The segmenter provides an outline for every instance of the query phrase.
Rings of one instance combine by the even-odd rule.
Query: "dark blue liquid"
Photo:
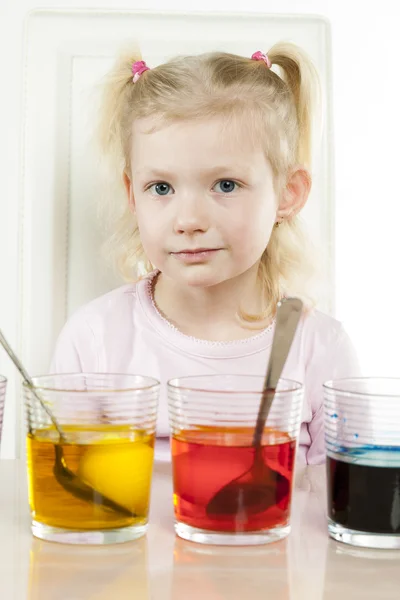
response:
[[[327,458],[328,499],[328,516],[336,523],[350,529],[379,534],[400,534],[400,448],[369,447],[360,449],[347,451],[341,455],[340,453]]]

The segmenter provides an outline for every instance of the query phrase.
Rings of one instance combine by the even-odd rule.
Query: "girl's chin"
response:
[[[194,269],[192,271],[179,274],[179,277],[174,276],[172,278],[192,288],[207,288],[223,284],[236,278],[240,278],[241,273],[221,273],[221,270],[205,270],[201,271],[199,268],[196,273]]]

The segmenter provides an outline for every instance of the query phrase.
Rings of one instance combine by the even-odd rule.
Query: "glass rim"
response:
[[[346,378],[340,378],[326,381],[323,385],[324,390],[362,397],[375,397],[379,398],[386,397],[392,397],[392,398],[400,396],[400,378],[392,377],[350,377]],[[363,383],[372,382],[396,382],[399,386],[399,390],[397,393],[389,392],[385,393],[379,392],[373,393],[375,392],[366,391],[350,390],[345,387],[339,387],[340,385],[344,386],[351,382],[358,383],[365,382]]]
[[[265,375],[245,375],[223,374],[213,374],[211,375],[205,375],[177,377],[171,379],[167,381],[167,388],[173,390],[187,391],[199,393],[207,393],[235,395],[243,394],[256,395],[260,395],[263,390],[248,390],[244,389],[238,390],[234,390],[194,387],[173,384],[178,380],[184,382],[189,380],[200,379],[204,380],[228,377],[231,378],[239,377],[245,379],[252,379],[265,380]],[[304,387],[302,383],[291,379],[281,378],[278,380],[291,384],[292,388],[281,390],[276,390],[274,395],[278,395],[302,391],[303,387]]]
[[[7,377],[0,374],[0,385],[5,384],[9,381],[8,380]]]
[[[154,390],[160,387],[160,381],[155,378],[145,375],[126,373],[80,372],[82,373],[52,373],[45,375],[32,376],[32,380],[42,380],[52,378],[71,377],[69,378],[88,377],[97,377],[101,376],[112,377],[122,377],[135,378],[139,377],[149,382],[147,385],[139,386],[140,387],[106,388],[103,387],[95,389],[83,390],[76,389],[52,387],[41,385],[34,385],[34,390],[57,393],[81,394],[83,393],[96,395],[108,393],[107,394],[119,392],[123,393],[137,391],[145,391]],[[30,385],[27,382],[23,381],[23,387],[29,390],[32,389]]]

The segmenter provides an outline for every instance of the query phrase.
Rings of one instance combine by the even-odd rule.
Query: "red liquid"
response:
[[[209,501],[219,490],[234,479],[244,474],[252,466],[254,458],[254,449],[252,445],[253,430],[248,428],[210,428],[192,431],[182,431],[172,438],[174,497],[175,515],[177,520],[185,524],[202,529],[221,532],[256,531],[287,525],[289,520],[292,479],[295,457],[296,442],[285,433],[266,429],[262,440],[264,462],[270,469],[269,485],[275,488],[272,504],[263,512],[250,514],[242,510],[239,515],[224,515],[214,518],[207,515],[206,508]]]

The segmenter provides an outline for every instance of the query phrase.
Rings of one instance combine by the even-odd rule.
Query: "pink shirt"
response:
[[[152,376],[162,383],[156,434],[161,437],[169,435],[166,384],[169,379],[186,375],[235,374],[264,375],[272,343],[273,327],[268,328],[253,336],[242,340],[226,342],[211,342],[190,337],[180,332],[164,319],[155,306],[151,294],[151,274],[136,284],[124,285],[92,301],[75,312],[64,327],[58,339],[51,369],[51,373],[94,372],[129,373]],[[359,375],[358,362],[352,345],[341,324],[334,319],[318,311],[313,311],[302,317],[282,376],[303,383],[305,388],[305,397],[299,443],[299,459],[310,464],[319,464],[325,461],[323,418],[323,383],[330,379]]]

